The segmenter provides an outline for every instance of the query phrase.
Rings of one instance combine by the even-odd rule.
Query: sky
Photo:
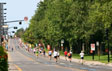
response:
[[[35,13],[36,8],[37,10],[37,4],[41,1],[39,0],[0,0],[0,2],[4,2],[7,4],[3,6],[5,7],[3,8],[7,8],[7,10],[3,10],[5,11],[3,12],[7,14],[3,16],[6,16],[6,18],[5,22],[9,21],[20,20],[24,20],[24,17],[28,16],[26,17],[28,17],[28,21],[30,20]],[[6,23],[10,26],[8,27],[12,27],[17,26],[19,30],[19,28],[24,28],[24,29],[28,27],[29,23],[29,22],[22,22],[22,26],[21,24],[20,26],[18,22],[13,22],[15,23]],[[15,29],[11,28],[9,29],[9,33],[12,31],[17,31]],[[14,34],[12,33],[11,33],[12,35]]]

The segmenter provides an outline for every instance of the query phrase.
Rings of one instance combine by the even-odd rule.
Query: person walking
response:
[[[69,52],[65,51],[64,53],[65,57],[66,62],[67,60],[67,53]]]
[[[81,60],[81,64],[83,64],[84,54],[84,52],[82,50],[80,54]]]

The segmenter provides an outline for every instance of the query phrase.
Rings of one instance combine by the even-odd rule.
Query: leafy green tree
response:
[[[31,24],[30,24],[29,28],[25,30],[25,32],[23,36],[23,39],[27,42],[32,44],[39,43],[40,39],[45,45],[49,44],[52,45],[53,49],[54,47],[58,47],[60,44],[61,39],[63,39],[67,42],[64,43],[68,46],[64,46],[67,47],[75,52],[79,52],[78,53],[82,50],[82,46],[83,42],[85,45],[85,49],[86,53],[89,53],[90,49],[90,44],[92,43],[96,43],[96,41],[99,41],[100,43],[105,42],[105,29],[108,28],[109,30],[111,30],[111,26],[112,20],[111,21],[112,15],[111,17],[112,9],[112,1],[110,0],[73,0],[44,0],[44,1],[39,3],[36,10],[34,15],[30,21]],[[110,31],[109,32],[109,37],[110,45],[112,41],[110,40],[112,37],[112,32]]]
[[[20,30],[19,28],[15,34],[17,37],[22,37],[23,33],[24,33],[24,29],[22,28],[20,28]]]

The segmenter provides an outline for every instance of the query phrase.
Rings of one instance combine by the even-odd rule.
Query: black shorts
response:
[[[43,53],[44,55],[46,54],[44,53]]]
[[[48,55],[51,56],[51,54]]]
[[[84,57],[81,57],[81,59],[84,59]]]
[[[68,58],[71,58],[73,56],[68,56]]]
[[[53,57],[57,59],[57,56],[55,56]]]
[[[67,55],[64,56],[67,57]]]

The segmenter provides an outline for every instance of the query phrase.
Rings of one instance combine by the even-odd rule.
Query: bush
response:
[[[0,46],[0,71],[8,71],[8,57],[6,51],[5,53],[3,47]]]

